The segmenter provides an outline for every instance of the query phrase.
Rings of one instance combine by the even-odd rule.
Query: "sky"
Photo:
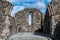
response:
[[[13,10],[12,8],[11,16],[14,16],[16,12],[17,13],[19,11],[24,9],[25,8],[36,8],[41,11],[41,12],[45,14],[46,10],[46,5],[50,3],[52,1],[50,0],[7,0],[14,5]]]

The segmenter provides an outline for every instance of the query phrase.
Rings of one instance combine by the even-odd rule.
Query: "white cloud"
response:
[[[16,0],[9,0],[9,2],[14,3],[15,2],[19,2]]]
[[[26,4],[25,2],[23,6],[27,8],[36,8],[40,10],[41,10],[41,12],[45,13],[46,8],[46,4],[43,3],[45,2],[37,2],[33,4]]]
[[[40,10],[42,8],[42,10],[41,10],[44,13],[45,11],[44,10],[46,8],[45,6],[46,6],[46,4],[44,4],[44,2],[37,2],[33,4],[24,3],[22,6],[14,6],[11,14],[13,16],[16,12],[19,11],[25,8],[36,8]],[[44,9],[43,9],[44,8]]]
[[[14,16],[16,12],[17,13],[19,11],[24,9],[24,7],[22,6],[14,6],[12,12],[11,11],[11,16]]]
[[[46,8],[40,8],[41,12],[45,14],[46,10]]]
[[[36,8],[40,10],[44,13],[46,8],[46,4],[44,3],[45,1],[50,2],[52,0],[9,0],[9,2],[13,3],[11,4],[16,4],[17,5],[22,3],[24,5],[18,6],[14,6],[13,10],[12,11],[12,15],[11,13],[12,17],[16,12],[21,10],[25,8]],[[31,2],[29,1],[34,2],[34,1],[36,2],[32,4],[28,3],[24,3],[27,2]]]
[[[47,0],[47,2],[51,2],[51,0]]]
[[[39,1],[44,2],[45,1],[50,2],[52,0],[8,0],[13,3],[18,2],[24,2],[35,1]]]
[[[42,2],[37,2],[33,4],[28,4],[24,3],[23,6],[29,8],[41,8],[42,6],[42,8],[46,6],[47,5]]]
[[[45,7],[46,4],[43,2],[37,2],[35,6],[37,5],[39,7]]]
[[[8,0],[11,2],[24,2],[35,1],[41,1],[39,0]]]

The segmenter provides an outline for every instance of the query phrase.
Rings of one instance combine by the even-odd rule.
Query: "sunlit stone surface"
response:
[[[30,33],[24,32],[26,33],[18,33],[9,37],[8,40],[52,40],[50,38],[42,36],[36,35],[32,34],[34,33]]]

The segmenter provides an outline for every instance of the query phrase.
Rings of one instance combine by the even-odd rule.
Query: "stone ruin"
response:
[[[22,10],[19,12],[15,14],[16,25],[17,27],[17,32],[33,32],[37,30],[43,28],[41,26],[45,24],[43,24],[44,20],[44,16],[39,10],[35,9],[31,9],[25,8],[27,9]],[[30,18],[30,19],[29,20],[29,18]]]
[[[16,34],[17,38],[18,36],[20,37],[18,34],[18,33],[20,34],[21,33],[22,35],[24,35],[23,33],[27,32],[27,33],[31,32],[36,34],[37,33],[41,34],[42,33],[43,35],[44,36],[44,35],[46,36],[48,36],[48,37],[43,37],[43,38],[46,38],[46,40],[50,40],[48,37],[50,37],[52,40],[60,40],[60,14],[59,13],[60,13],[60,0],[52,0],[51,3],[47,5],[47,10],[46,10],[46,14],[45,15],[39,10],[34,8],[31,9],[31,8],[30,9],[29,8],[25,8],[24,10],[22,10],[16,13],[15,15],[15,17],[13,17],[11,16],[11,11],[12,11],[13,5],[9,2],[7,0],[2,0],[0,1],[0,39],[7,39],[7,38],[10,38],[10,35],[12,37],[13,35]],[[42,35],[40,35],[41,36],[41,38],[40,37],[38,37],[38,40],[44,40],[44,39],[41,39],[42,38]],[[38,36],[32,35],[32,34],[28,34],[28,35],[31,35],[37,37]],[[15,38],[14,36],[13,38]],[[27,36],[30,37],[30,36]],[[29,21],[29,20],[31,20]],[[28,38],[27,39],[28,40]],[[46,34],[46,35],[45,35]],[[18,36],[17,35],[18,35]],[[23,38],[23,37],[22,37]],[[39,38],[40,38],[40,39]],[[47,39],[48,38],[48,39]],[[13,40],[13,39],[12,40]],[[14,39],[15,40],[15,39]],[[19,39],[18,39],[19,40]],[[24,40],[24,39],[23,39]],[[36,40],[37,40],[37,39]]]

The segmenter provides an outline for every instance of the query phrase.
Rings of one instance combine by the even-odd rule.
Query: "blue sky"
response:
[[[14,5],[14,6],[12,10],[11,15],[14,16],[16,12],[17,12],[24,9],[25,8],[36,8],[45,14],[46,9],[46,5],[50,3],[52,1],[50,0],[10,0],[8,1]]]

